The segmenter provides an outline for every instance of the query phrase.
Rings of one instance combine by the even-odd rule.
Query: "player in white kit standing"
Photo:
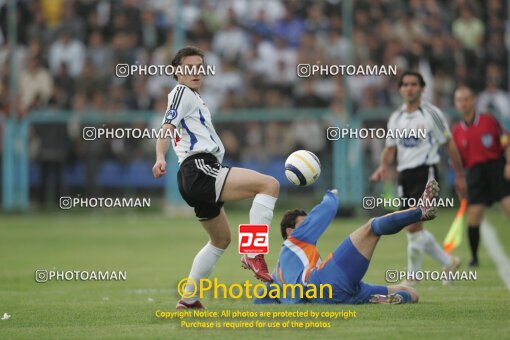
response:
[[[418,200],[425,187],[429,177],[437,178],[437,165],[440,160],[439,149],[441,145],[445,145],[456,175],[455,186],[459,197],[465,197],[467,192],[465,178],[459,153],[453,140],[446,120],[441,110],[433,105],[420,99],[425,86],[425,82],[421,74],[413,71],[406,71],[401,76],[399,82],[400,93],[404,100],[404,104],[390,116],[388,123],[388,130],[404,132],[409,131],[409,138],[388,138],[380,161],[380,165],[370,178],[375,181],[384,179],[388,168],[395,158],[395,152],[397,156],[397,163],[399,194],[402,198],[406,198],[401,209],[413,208],[407,205],[410,199]],[[457,269],[460,263],[459,258],[449,256],[437,242],[432,234],[423,228],[423,222],[418,222],[407,227],[408,249],[408,272],[421,271],[424,251],[442,265],[444,269],[449,271]],[[418,130],[426,130],[426,139],[415,137]],[[406,282],[411,286],[415,285],[416,281],[410,281]],[[415,130],[415,134],[410,133],[411,129]]]
[[[204,64],[204,53],[196,47],[185,47],[178,51],[172,61],[174,68],[180,66],[182,73],[173,76],[179,82],[168,96],[168,105],[162,124],[163,136],[181,136],[173,140],[173,147],[180,165],[177,175],[179,190],[183,198],[195,211],[196,216],[208,234],[210,240],[198,253],[193,262],[189,277],[198,283],[201,278],[209,277],[217,261],[229,244],[231,239],[229,225],[223,206],[224,202],[254,198],[249,215],[249,224],[271,224],[274,208],[279,192],[279,183],[275,178],[247,169],[234,167],[230,168],[221,164],[224,156],[225,149],[213,126],[210,113],[199,93],[204,76],[203,72],[185,72],[192,69],[199,70]],[[263,254],[244,255],[241,261],[243,267],[251,269],[257,278],[267,282],[272,281]],[[156,161],[152,170],[155,177],[159,178],[167,173],[165,155],[172,140],[168,138],[159,138],[156,145]],[[204,308],[198,299],[199,291],[193,297],[181,299],[177,304],[176,309]],[[190,283],[186,287],[186,292],[192,292],[194,287]],[[174,134],[174,129],[180,129],[181,134]],[[169,128],[171,133],[166,133]]]

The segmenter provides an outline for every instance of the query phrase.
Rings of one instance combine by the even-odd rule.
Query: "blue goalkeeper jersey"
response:
[[[274,281],[273,283],[267,283],[267,291],[271,290],[271,284],[279,284],[281,293],[283,291],[282,284],[298,284],[303,285],[305,290],[308,282],[308,278],[312,270],[316,269],[322,262],[316,246],[317,242],[334,218],[336,214],[338,206],[338,198],[333,192],[327,191],[323,198],[322,202],[314,207],[300,226],[293,230],[291,234],[283,243],[276,268],[272,274]],[[292,298],[290,293],[284,298],[274,299],[267,296],[263,298],[255,298],[253,302],[258,304],[265,303],[299,303],[306,302],[304,297],[297,296]]]

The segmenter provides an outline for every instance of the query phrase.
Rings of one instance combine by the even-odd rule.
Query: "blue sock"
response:
[[[412,298],[410,293],[406,291],[404,291],[400,290],[402,291],[398,291],[394,294],[397,294],[403,297],[403,303],[412,303]]]
[[[397,233],[401,230],[406,226],[420,221],[422,216],[422,211],[418,208],[413,208],[415,209],[410,209],[396,212],[372,219],[371,228],[374,233],[378,236],[385,235],[389,235]]]

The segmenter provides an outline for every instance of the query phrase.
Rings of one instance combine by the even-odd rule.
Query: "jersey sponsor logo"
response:
[[[403,138],[399,140],[399,144],[404,147],[407,148],[412,148],[416,147],[421,144],[421,139],[416,137],[410,137],[408,138]]]
[[[481,139],[482,140],[482,144],[487,148],[490,148],[493,144],[493,138],[491,134],[484,134]]]
[[[178,110],[173,109],[169,109],[166,114],[165,120],[170,121],[176,118],[178,114],[177,111]]]
[[[267,254],[269,249],[269,245],[268,243],[269,239],[268,232],[269,228],[268,225],[254,224],[240,224],[238,232],[238,246],[239,254]]]

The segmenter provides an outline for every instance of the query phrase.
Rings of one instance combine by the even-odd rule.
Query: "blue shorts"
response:
[[[326,297],[313,299],[309,302],[315,303],[334,304],[359,304],[368,303],[371,295],[376,294],[388,295],[388,291],[387,286],[367,284],[361,281],[368,268],[369,262],[353,245],[349,236],[336,249],[325,262],[311,272],[308,280],[308,284],[315,284],[318,289],[320,284],[330,284],[332,287],[332,296],[330,299],[328,289],[324,289],[324,295],[329,295]]]

